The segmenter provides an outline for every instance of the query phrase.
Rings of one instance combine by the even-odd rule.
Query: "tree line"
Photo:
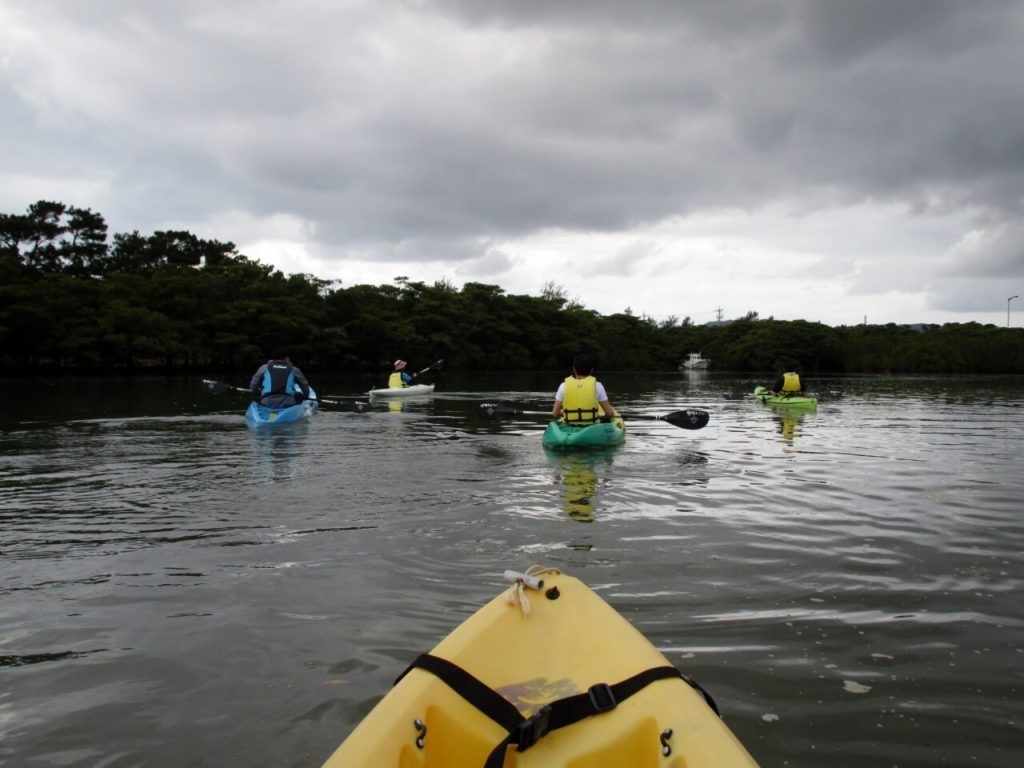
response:
[[[38,201],[23,214],[0,214],[0,364],[6,371],[249,371],[276,348],[287,347],[303,367],[322,372],[379,371],[399,356],[428,361],[444,357],[448,368],[466,370],[565,370],[577,350],[591,351],[605,370],[674,371],[689,352],[701,351],[716,371],[771,372],[796,362],[805,373],[1024,373],[1024,330],[974,323],[920,326],[866,325],[832,327],[815,322],[760,319],[755,312],[729,323],[696,325],[687,316],[660,321],[628,311],[604,316],[568,298],[564,288],[549,282],[538,296],[508,294],[497,285],[470,282],[459,288],[444,280],[428,284],[397,277],[392,284],[346,286],[307,274],[287,274],[240,254],[233,243],[201,239],[186,231],[116,233],[110,238],[102,215],[58,202]]]

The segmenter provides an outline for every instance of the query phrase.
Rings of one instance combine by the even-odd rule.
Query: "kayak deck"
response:
[[[399,388],[382,388],[369,390],[368,395],[372,397],[406,397],[430,394],[434,392],[435,384],[426,385],[422,384]]]
[[[270,408],[254,402],[250,403],[245,415],[247,423],[250,427],[274,426],[305,421],[311,417],[318,409],[315,392],[310,388],[311,399],[307,399],[295,405],[282,408]]]
[[[761,386],[757,386],[754,391],[754,396],[763,403],[774,405],[805,409],[807,410],[816,409],[817,405],[817,398],[806,396],[797,396],[777,395]]]
[[[756,766],[754,760],[717,715],[696,685],[681,677],[657,649],[593,591],[577,579],[552,570],[532,575],[543,580],[541,589],[525,591],[530,608],[502,592],[439,643],[430,654],[463,670],[497,695],[497,702],[512,712],[511,719],[533,718],[527,726],[510,728],[525,735],[526,748],[506,747],[503,768],[619,768],[723,768]],[[509,737],[510,729],[484,714],[433,671],[418,666],[408,670],[325,763],[324,768],[400,768],[483,767],[489,755]],[[657,669],[663,674],[628,694],[620,683]],[[567,696],[584,708],[576,722],[565,719]]]
[[[617,416],[610,421],[597,423],[585,426],[577,426],[569,425],[560,420],[551,421],[545,430],[542,440],[544,446],[552,448],[572,449],[577,448],[599,448],[612,446],[620,444],[625,438],[625,424],[621,417]]]

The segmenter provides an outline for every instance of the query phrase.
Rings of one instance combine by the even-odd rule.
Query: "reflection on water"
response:
[[[798,434],[798,426],[804,415],[791,412],[780,412],[774,416],[778,429],[784,440],[791,444]]]
[[[257,482],[282,482],[293,480],[297,475],[297,462],[300,461],[309,438],[307,433],[312,427],[309,420],[258,429],[253,429],[249,432],[253,458],[251,463],[252,479]]]
[[[545,450],[555,470],[555,480],[561,484],[560,494],[564,511],[568,518],[580,522],[595,522],[595,506],[598,489],[598,468],[604,469],[610,466],[612,462],[613,451],[565,451]]]
[[[602,376],[618,407],[652,415],[691,406],[709,409],[712,421],[699,432],[638,420],[617,450],[565,454],[542,450],[540,420],[527,417],[497,424],[476,418],[476,403],[496,400],[547,412],[551,388],[548,376],[447,378],[434,398],[376,403],[367,415],[322,409],[312,420],[282,430],[248,431],[242,399],[209,397],[191,380],[62,380],[5,391],[0,436],[0,761],[3,765],[319,766],[416,654],[427,650],[503,586],[499,573],[537,562],[562,568],[593,586],[674,662],[711,691],[733,729],[762,765],[1015,766],[1024,750],[1018,669],[1024,628],[1024,528],[1019,509],[1024,490],[1024,381],[981,377],[921,379],[865,378],[830,384],[845,396],[819,404],[816,415],[773,411],[747,397],[726,400],[722,392],[751,392],[755,381],[706,376]],[[323,391],[366,391],[372,382],[348,380]]]

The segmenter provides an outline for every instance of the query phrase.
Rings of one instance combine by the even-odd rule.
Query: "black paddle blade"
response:
[[[339,407],[342,411],[358,413],[364,413],[370,411],[370,404],[364,401],[348,400],[340,400],[325,398],[313,399],[320,404]]]
[[[746,398],[747,394],[743,392],[733,391],[723,392],[723,398],[729,400],[742,400]]]
[[[481,403],[478,407],[478,413],[481,418],[491,421],[499,421],[503,419],[511,418],[522,413],[513,408],[495,403]]]
[[[660,418],[678,427],[686,429],[695,430],[700,429],[707,425],[709,418],[709,412],[699,409],[691,408],[686,410],[674,411]]]
[[[816,393],[808,393],[812,396],[816,397],[820,400],[831,400],[843,398],[844,392],[837,390],[824,390]]]
[[[234,389],[234,387],[223,382],[205,379],[200,382],[203,389],[212,394],[220,394]]]

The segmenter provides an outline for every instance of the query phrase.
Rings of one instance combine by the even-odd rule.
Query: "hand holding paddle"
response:
[[[370,410],[369,404],[365,401],[351,400],[338,400],[313,397],[307,399],[315,402],[330,405],[337,406],[342,410],[347,412],[364,413]],[[204,389],[211,394],[221,394],[229,391],[233,391],[252,395],[251,390],[231,385],[223,382],[203,379],[201,384]]]
[[[703,428],[709,421],[709,413],[701,409],[689,408],[688,409],[675,411],[662,416],[653,416],[644,414],[626,413],[620,413],[621,418],[626,421],[635,420],[664,421],[684,429],[695,430]],[[481,418],[491,421],[499,421],[517,416],[546,416],[553,419],[551,412],[522,410],[494,403],[483,403],[478,406],[478,412]]]

